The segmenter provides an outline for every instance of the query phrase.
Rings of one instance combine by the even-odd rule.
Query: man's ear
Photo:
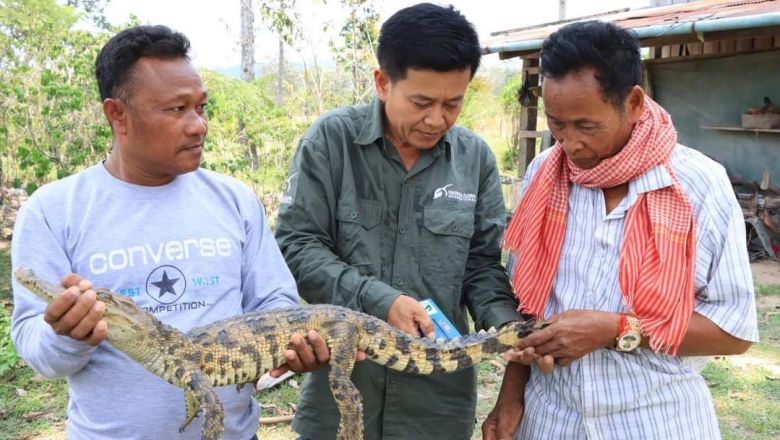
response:
[[[127,114],[129,110],[126,104],[122,101],[112,98],[108,98],[103,101],[103,111],[115,134],[125,134],[127,131]]]
[[[379,98],[382,102],[386,102],[389,88],[391,81],[389,75],[384,70],[380,68],[374,69],[374,74],[375,86],[377,94]]]
[[[633,124],[639,121],[644,111],[644,100],[645,94],[643,90],[639,85],[634,85],[626,98],[625,108],[626,108],[628,114],[629,122]]]

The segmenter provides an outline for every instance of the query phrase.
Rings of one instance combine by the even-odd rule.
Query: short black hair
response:
[[[378,42],[377,55],[379,66],[386,71],[393,82],[405,78],[409,68],[428,69],[443,72],[470,68],[472,79],[479,66],[481,57],[481,50],[477,34],[472,24],[457,10],[453,6],[445,7],[428,3],[421,3],[398,11],[382,25]]]
[[[166,59],[189,58],[190,43],[186,36],[167,27],[162,25],[151,26],[143,25],[124,30],[111,38],[101,50],[95,61],[95,70],[101,101],[108,98],[129,99],[129,92],[130,74],[135,63],[142,57],[148,57]]]
[[[603,97],[618,108],[623,110],[623,104],[633,86],[642,84],[642,65],[639,40],[634,32],[621,28],[613,23],[602,22],[593,20],[568,24],[549,36],[543,43],[541,57],[541,70],[543,77],[556,79],[589,67],[595,69],[595,77],[601,86]]]

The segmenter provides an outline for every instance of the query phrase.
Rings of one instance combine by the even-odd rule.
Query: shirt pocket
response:
[[[421,267],[424,277],[429,281],[436,284],[453,285],[461,284],[469,251],[471,238],[474,233],[474,211],[468,211],[426,207],[424,211],[423,226],[421,236]]]
[[[382,219],[382,205],[378,202],[366,199],[358,199],[356,203],[340,203],[337,211],[338,233],[335,251],[342,261],[356,268],[364,275],[374,275],[373,264],[378,261],[378,235],[381,228],[377,227]]]

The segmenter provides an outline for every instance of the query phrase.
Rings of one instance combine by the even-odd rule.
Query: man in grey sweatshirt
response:
[[[29,267],[44,279],[55,280],[71,272],[69,287],[49,306],[15,282],[11,334],[18,351],[29,365],[46,377],[67,377],[70,390],[67,433],[69,439],[200,439],[201,419],[196,419],[182,434],[177,430],[186,417],[183,392],[156,377],[105,342],[108,327],[102,318],[104,303],[97,301],[90,283],[124,294],[162,321],[183,331],[247,311],[296,305],[299,301],[296,285],[270,231],[263,208],[252,191],[235,179],[199,168],[207,130],[207,92],[188,58],[189,42],[186,37],[163,26],[140,26],[119,33],[104,46],[95,63],[103,110],[113,132],[113,150],[108,159],[74,175],[42,187],[32,195],[19,214],[12,244],[13,267]],[[251,439],[257,430],[259,408],[252,396],[252,386],[236,391],[235,386],[217,389],[225,409],[225,439]],[[288,352],[289,367],[299,372],[318,367],[327,357],[327,348],[315,336],[315,356],[298,336],[292,341],[297,350]]]

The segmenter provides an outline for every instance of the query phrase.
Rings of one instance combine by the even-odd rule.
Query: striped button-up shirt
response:
[[[706,358],[678,357],[659,354],[648,349],[629,354],[606,349],[599,349],[546,376],[535,365],[525,389],[525,413],[515,439],[714,439],[720,437],[712,399],[707,386],[699,372]],[[697,225],[696,282],[695,310],[735,337],[757,342],[758,334],[752,278],[746,249],[743,217],[723,167],[695,150],[677,145],[671,159],[671,165],[693,207]],[[556,279],[546,307],[545,318],[572,309],[585,309],[615,312],[627,312],[622,300],[618,279],[620,251],[624,235],[624,219],[627,211],[640,194],[672,185],[674,181],[665,167],[657,166],[629,183],[627,195],[612,212],[607,213],[602,190],[570,184],[567,225]],[[544,153],[532,162],[526,175],[525,188],[548,154]]]

